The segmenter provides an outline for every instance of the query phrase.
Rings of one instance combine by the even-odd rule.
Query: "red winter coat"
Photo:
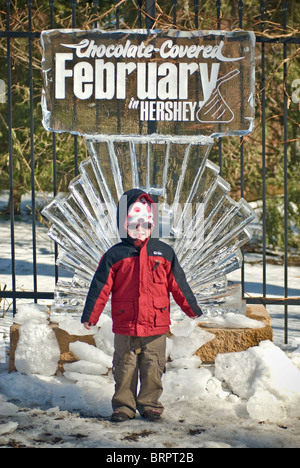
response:
[[[128,236],[118,244],[114,246],[105,253],[101,260],[90,287],[81,321],[96,324],[111,294],[111,309],[114,333],[123,335],[140,336],[149,336],[163,334],[169,331],[170,319],[170,294],[171,292],[176,302],[189,317],[195,317],[203,314],[198,306],[195,298],[186,280],[184,272],[180,266],[174,251],[169,245],[157,239],[151,238],[146,240],[141,247],[135,246],[135,241]],[[128,198],[127,203],[128,207],[142,196],[146,196],[153,203],[150,197],[140,190],[134,189],[126,193]]]

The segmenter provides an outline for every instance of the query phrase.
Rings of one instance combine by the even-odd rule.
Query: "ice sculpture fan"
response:
[[[243,312],[244,306],[238,286],[228,287],[226,275],[241,266],[242,259],[240,249],[251,237],[246,225],[255,217],[251,207],[242,199],[237,203],[228,194],[231,186],[219,175],[219,167],[207,159],[211,144],[193,144],[178,142],[156,142],[147,138],[142,142],[109,140],[92,138],[86,140],[90,157],[80,164],[80,175],[71,182],[68,196],[58,195],[42,212],[52,224],[48,234],[61,248],[56,264],[74,273],[72,282],[59,281],[56,286],[52,313],[62,313],[81,314],[90,283],[103,253],[118,240],[116,209],[118,200],[124,191],[134,187],[143,189],[156,198],[159,216],[159,235],[162,240],[172,244],[200,306],[206,314],[222,314],[228,311]],[[174,313],[180,313],[174,302],[172,309]]]
[[[58,195],[42,212],[51,224],[49,235],[60,247],[57,264],[73,273],[72,281],[59,281],[55,288],[52,314],[68,313],[81,315],[90,283],[103,253],[118,240],[116,209],[119,198],[128,189],[140,187],[156,199],[158,216],[157,233],[161,239],[172,244],[200,306],[206,314],[225,314],[228,310],[243,313],[245,307],[239,286],[228,286],[227,274],[240,267],[242,262],[241,247],[251,238],[247,227],[254,215],[249,205],[242,198],[238,203],[229,196],[230,185],[219,175],[219,168],[207,158],[214,138],[249,134],[254,127],[255,65],[255,36],[253,32],[241,31],[118,30],[63,30],[42,31],[41,38],[43,53],[42,63],[44,87],[42,97],[43,124],[48,131],[72,133],[84,137],[89,150],[89,158],[81,163],[78,176],[70,183],[68,195]],[[173,302],[172,314],[180,314]]]

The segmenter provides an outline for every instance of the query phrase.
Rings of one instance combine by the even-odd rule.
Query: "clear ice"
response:
[[[189,137],[191,141],[200,141],[205,136],[221,137],[231,135],[243,135],[252,131],[254,123],[254,86],[255,36],[253,32],[241,31],[122,30],[106,31],[98,30],[65,30],[43,31],[41,37],[43,52],[43,66],[44,87],[42,101],[44,127],[51,131],[65,131],[82,135],[111,135],[146,136],[154,132],[162,138],[172,135]]]
[[[240,285],[228,285],[227,275],[242,266],[241,248],[251,237],[248,227],[255,214],[243,198],[237,202],[229,196],[230,186],[220,175],[220,169],[207,158],[215,137],[246,135],[253,130],[255,85],[254,68],[255,35],[246,31],[148,31],[144,30],[106,31],[96,29],[91,31],[69,30],[51,30],[42,32],[44,90],[42,97],[43,124],[48,131],[77,133],[85,138],[89,157],[80,164],[79,175],[70,183],[68,193],[57,195],[42,212],[50,224],[49,235],[59,246],[57,264],[73,273],[72,281],[59,280],[55,288],[52,314],[81,315],[90,283],[103,253],[119,240],[116,219],[116,209],[119,198],[125,191],[134,187],[143,189],[156,199],[159,217],[159,238],[173,246],[199,304],[206,315],[222,315],[228,312],[245,313],[245,303],[242,299]],[[181,312],[172,300],[173,316],[178,317]]]
[[[156,196],[159,216],[159,235],[162,240],[172,245],[183,268],[200,305],[206,314],[222,314],[229,310],[241,313],[245,313],[245,305],[241,298],[240,285],[228,286],[226,275],[242,265],[241,247],[251,238],[247,225],[254,219],[254,212],[244,199],[235,202],[228,194],[230,186],[219,174],[219,168],[207,159],[211,145],[184,143],[165,141],[154,142],[152,138],[142,142],[116,141],[112,139],[90,138],[85,140],[91,157],[81,163],[78,176],[69,185],[70,193],[65,196],[58,194],[42,212],[51,224],[49,235],[60,246],[57,264],[73,273],[73,281],[59,281],[56,286],[52,313],[62,313],[81,314],[90,282],[104,252],[119,240],[116,222],[116,206],[122,193],[132,187],[140,188]],[[178,306],[173,302],[173,311]]]

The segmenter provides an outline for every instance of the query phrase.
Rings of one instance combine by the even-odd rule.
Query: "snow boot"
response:
[[[114,411],[111,417],[111,422],[123,422],[128,420],[129,418],[129,416],[125,413],[121,411],[115,410],[117,411]]]

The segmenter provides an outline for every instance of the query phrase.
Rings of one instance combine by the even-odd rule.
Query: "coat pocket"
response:
[[[156,283],[166,283],[167,279],[167,275],[165,269],[161,263],[160,262],[156,262],[153,268],[153,281]]]
[[[155,321],[155,326],[167,326],[171,324],[170,317],[170,302],[168,297],[155,297],[154,299]]]
[[[112,318],[115,324],[118,325],[125,325],[130,323],[134,321],[135,314],[134,303],[132,300],[112,300],[111,304],[112,306],[111,313],[112,311]]]

